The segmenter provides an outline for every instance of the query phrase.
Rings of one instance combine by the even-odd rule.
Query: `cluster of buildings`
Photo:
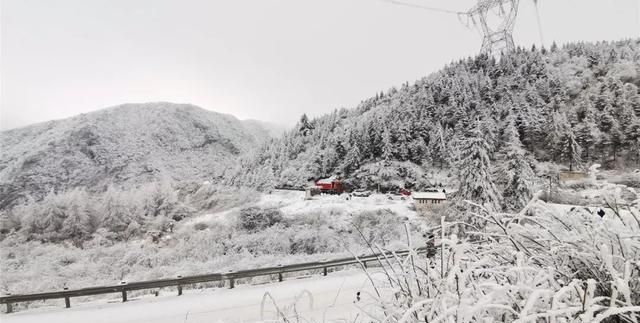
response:
[[[438,205],[441,205],[447,202],[446,190],[442,189],[443,190],[431,190],[424,192],[410,192],[406,190],[402,190],[402,195],[409,195],[412,197],[416,207],[416,210],[421,211],[427,211]],[[328,178],[319,180],[315,182],[315,186],[307,189],[307,197],[309,198],[315,195],[324,194],[341,194],[347,191],[340,178],[336,176],[333,176]]]

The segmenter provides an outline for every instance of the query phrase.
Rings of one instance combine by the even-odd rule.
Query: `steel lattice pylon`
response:
[[[484,37],[481,50],[482,54],[498,54],[504,51],[511,51],[515,49],[515,44],[513,38],[513,31],[518,11],[519,0],[478,0],[478,3],[470,10],[466,14],[472,19],[474,23],[480,30]],[[490,26],[488,20],[488,15],[493,11],[500,20],[499,24],[494,27]]]

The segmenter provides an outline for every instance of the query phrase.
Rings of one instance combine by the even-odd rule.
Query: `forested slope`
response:
[[[617,42],[575,43],[549,49],[519,49],[500,58],[479,56],[452,63],[439,72],[411,84],[407,83],[363,101],[354,109],[343,109],[309,121],[304,115],[297,126],[282,137],[264,145],[227,175],[230,182],[241,185],[268,187],[276,185],[305,185],[309,180],[339,173],[355,187],[370,186],[381,182],[389,186],[399,185],[424,187],[432,185],[425,173],[438,168],[453,169],[462,181],[460,188],[467,197],[495,204],[493,196],[529,189],[536,161],[547,161],[562,164],[569,168],[580,168],[596,162],[610,168],[638,165],[640,154],[640,97],[638,93],[640,62],[640,48],[638,39]]]

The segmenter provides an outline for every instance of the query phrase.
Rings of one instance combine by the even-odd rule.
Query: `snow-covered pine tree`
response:
[[[314,128],[310,121],[309,120],[306,114],[302,114],[299,124],[299,131],[303,136],[307,136],[311,134]]]
[[[430,139],[428,147],[430,159],[431,159],[433,164],[439,166],[439,168],[442,168],[449,157],[449,152],[447,142],[445,138],[445,132],[440,122],[436,122],[434,127],[432,131],[429,136]]]
[[[640,165],[640,118],[636,117],[627,128],[625,135],[626,141],[630,148],[632,157],[635,161],[636,165]]]
[[[485,139],[482,130],[481,120],[477,120],[468,131],[460,143],[460,158],[457,163],[457,167],[459,171],[458,176],[460,184],[457,194],[457,198],[465,200],[469,200],[479,204],[490,210],[498,210],[501,204],[498,192],[491,175],[491,162],[489,156],[489,152],[493,149]]]
[[[502,162],[497,176],[501,176],[504,183],[503,198],[503,209],[507,211],[519,211],[526,205],[531,198],[535,178],[535,174],[532,168],[533,160],[527,154],[520,140],[518,130],[515,124],[515,120],[510,118],[504,131],[502,141],[502,146],[498,154],[499,158]]]
[[[569,163],[569,170],[572,171],[576,168],[582,168],[582,147],[578,143],[573,128],[570,127],[566,129],[564,134],[562,138],[560,154],[562,160]]]
[[[556,111],[551,114],[550,119],[546,127],[546,135],[545,139],[546,147],[551,156],[551,160],[556,161],[562,155],[564,150],[563,141],[565,138],[567,128],[570,128],[570,125],[565,115],[560,112]]]
[[[578,142],[583,149],[583,155],[586,162],[590,161],[592,157],[594,148],[596,144],[600,139],[602,135],[599,130],[596,123],[594,114],[596,113],[591,109],[586,109],[584,113],[585,114],[582,122],[577,125],[575,130],[576,138]]]
[[[382,150],[381,148],[382,155],[382,159],[386,161],[389,161],[393,159],[393,145],[390,130],[386,127],[384,127],[384,129],[382,133]]]
[[[357,142],[354,137],[352,131],[350,131],[348,136],[349,140],[349,145],[341,167],[343,175],[347,175],[358,169],[360,166],[360,162],[362,157],[360,149]]]

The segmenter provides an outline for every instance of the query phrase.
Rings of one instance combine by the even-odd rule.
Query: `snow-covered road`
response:
[[[362,291],[363,298],[357,305],[363,306],[371,289],[365,274],[360,271],[354,270],[332,273],[328,277],[317,276],[297,279],[293,278],[284,282],[260,285],[239,285],[234,289],[186,290],[183,296],[168,295],[156,297],[131,298],[127,303],[101,301],[82,304],[72,304],[72,308],[48,307],[0,315],[0,321],[4,323],[100,323],[104,322],[115,323],[162,323],[205,322],[209,323],[224,322],[252,322],[261,321],[261,305],[263,297],[267,292],[271,294],[281,309],[288,315],[293,314],[292,305],[298,297],[296,309],[305,319],[318,322],[347,321],[353,322],[360,311],[355,303],[357,291]],[[276,318],[275,306],[268,300],[264,307],[264,320],[272,320]],[[299,297],[304,291],[308,291],[312,297],[312,303],[307,296]],[[376,279],[382,279],[381,274],[376,274]]]

